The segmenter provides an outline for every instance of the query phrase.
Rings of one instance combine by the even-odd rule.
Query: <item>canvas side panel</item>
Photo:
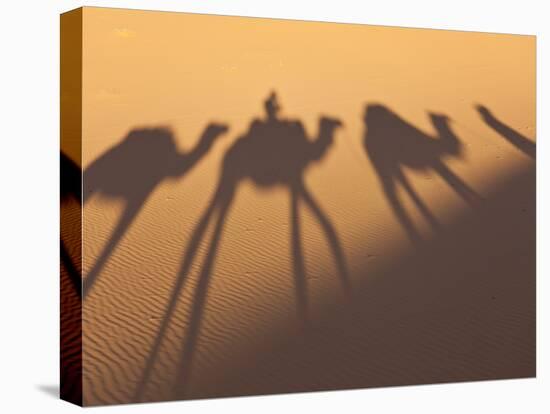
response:
[[[81,312],[82,308],[81,275],[82,266],[81,247],[82,223],[81,216],[81,136],[82,114],[82,8],[60,15],[60,68],[61,72],[60,87],[60,184],[61,191],[60,208],[60,379],[60,398],[78,405],[82,405],[82,335]]]

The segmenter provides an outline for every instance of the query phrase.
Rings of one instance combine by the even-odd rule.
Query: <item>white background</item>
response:
[[[4,2],[0,15],[0,280],[0,411],[7,413],[30,412],[52,413],[75,412],[78,408],[56,398],[58,378],[58,219],[58,163],[59,13],[83,5],[76,1],[20,1]],[[287,0],[274,0],[262,3],[258,0],[194,1],[87,1],[88,5],[314,20],[530,34],[538,34],[538,132],[538,204],[537,208],[538,250],[538,379],[404,387],[350,391],[239,398],[96,408],[91,410],[126,413],[217,412],[292,413],[359,412],[463,413],[468,412],[528,413],[550,412],[549,362],[544,349],[548,349],[548,304],[543,301],[549,298],[548,285],[542,278],[550,269],[548,255],[542,252],[549,238],[549,198],[544,186],[549,174],[547,135],[549,130],[548,80],[550,43],[549,16],[543,0],[449,1],[405,0],[401,1],[335,0],[331,2]]]

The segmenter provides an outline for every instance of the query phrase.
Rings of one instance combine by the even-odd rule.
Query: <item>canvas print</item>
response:
[[[61,397],[85,406],[528,377],[535,376],[535,287],[536,37],[529,36],[86,7],[61,14]]]

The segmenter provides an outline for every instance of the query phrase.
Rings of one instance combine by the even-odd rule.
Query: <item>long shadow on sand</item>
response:
[[[219,188],[193,234],[167,314],[147,363],[150,371],[176,299],[185,282],[184,278],[208,220],[217,213],[214,231],[198,283],[173,397],[209,398],[216,397],[314,391],[535,376],[535,169],[530,166],[521,171],[504,171],[495,177],[482,203],[477,204],[478,196],[443,164],[442,158],[459,154],[457,138],[449,129],[446,118],[437,115],[431,116],[439,135],[433,137],[423,133],[384,107],[372,108],[367,120],[369,129],[367,148],[383,174],[380,179],[404,185],[400,174],[405,167],[433,169],[474,208],[466,209],[431,238],[402,251],[384,251],[384,262],[374,267],[364,261],[360,279],[353,285],[353,308],[328,302],[321,310],[317,325],[303,331],[297,342],[294,328],[286,320],[274,318],[269,335],[255,342],[243,337],[239,346],[233,347],[231,355],[195,374],[198,386],[185,392],[189,379],[192,355],[197,338],[215,253],[236,187],[237,179],[256,177],[255,170],[234,170],[228,167],[247,144],[261,137],[253,123],[248,133],[237,141],[227,154]],[[245,157],[244,166],[258,162],[254,157]],[[295,183],[295,178],[286,176],[279,184]],[[274,183],[279,173],[259,183]],[[257,125],[270,131],[267,120]],[[139,388],[134,400],[140,400],[143,388]],[[293,166],[295,161],[286,159],[282,164]],[[321,136],[309,146],[320,145]],[[254,149],[251,154],[260,155],[262,151]],[[147,369],[141,387],[150,373]],[[294,191],[289,185],[291,197]]]
[[[201,269],[193,298],[193,302],[173,389],[174,398],[180,398],[185,395],[191,373],[193,356],[197,343],[209,285],[224,228],[239,184],[248,179],[261,188],[283,187],[289,191],[291,227],[290,242],[298,316],[303,326],[307,326],[307,297],[306,274],[301,243],[300,217],[298,213],[299,203],[304,203],[315,216],[327,239],[333,255],[343,289],[349,294],[350,288],[345,258],[337,233],[331,221],[304,183],[305,172],[311,164],[320,162],[326,155],[332,143],[335,131],[342,124],[338,120],[324,116],[319,119],[318,135],[314,140],[308,139],[302,121],[282,118],[278,114],[280,109],[276,96],[273,92],[265,102],[266,118],[253,120],[246,134],[238,138],[225,154],[216,191],[193,231],[184,256],[165,314],[146,364],[143,376],[134,396],[136,402],[141,399],[156,360],[160,346],[182,290],[188,278],[188,274],[209,224],[214,222],[214,228]]]
[[[535,169],[533,165],[514,171],[503,171],[497,175],[480,208],[463,210],[439,233],[406,251],[387,250],[376,260],[385,260],[378,265],[366,260],[359,269],[357,282],[353,284],[355,309],[328,302],[321,309],[314,329],[305,331],[299,341],[285,319],[273,317],[268,335],[254,341],[244,338],[232,347],[231,355],[202,370],[189,398],[204,398],[314,391],[528,377],[536,375],[535,203]]]

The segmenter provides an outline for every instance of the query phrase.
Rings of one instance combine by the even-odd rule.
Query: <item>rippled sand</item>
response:
[[[85,405],[458,381],[535,376],[535,161],[522,146],[535,148],[535,41],[533,37],[165,13],[84,8],[82,166],[85,174],[93,163],[109,154],[96,182],[84,180],[82,263],[85,281],[108,242],[121,216],[133,201],[140,207],[87,290],[83,302],[83,393]],[[251,178],[252,160],[243,159],[228,210],[207,216],[204,232],[196,230],[201,218],[213,203],[226,153],[246,134],[253,120],[264,119],[264,102],[274,90],[281,108],[278,120],[302,123],[310,143],[316,140],[320,116],[338,118],[343,124],[320,159],[303,166],[298,178],[322,213],[300,198],[293,219],[289,185],[260,185]],[[229,126],[185,173],[177,176],[161,175],[167,161],[145,144],[136,156],[124,142],[131,132],[168,127],[175,146],[169,154],[187,154],[196,147],[206,126],[213,122]],[[397,206],[383,189],[382,175],[388,165],[400,167],[420,203],[401,185],[396,185]],[[280,175],[301,150],[290,145],[284,154],[249,152],[253,157],[277,157]],[[349,290],[337,264],[335,244],[340,246],[347,267]],[[449,136],[430,118],[430,113],[448,117]],[[382,108],[376,118],[364,118],[368,107]],[[193,260],[188,272],[180,272],[187,255]],[[485,119],[475,105],[488,107],[491,117]],[[442,163],[456,178],[444,176],[437,164]],[[365,136],[378,140],[377,146],[365,146]],[[439,224],[436,230],[422,204]],[[431,144],[444,139],[452,143],[436,147]],[[375,168],[375,157],[385,167]],[[470,190],[480,199],[467,198]],[[302,250],[296,250],[296,233]]]

